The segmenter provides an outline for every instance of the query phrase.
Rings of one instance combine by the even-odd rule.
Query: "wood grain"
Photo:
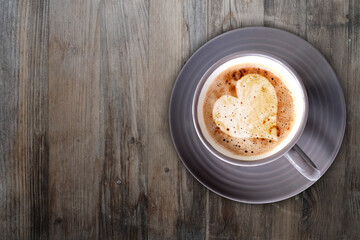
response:
[[[181,60],[182,54],[182,35],[181,37],[183,11],[182,4],[178,1],[174,2],[166,1],[151,1],[149,12],[149,81],[149,96],[148,105],[149,129],[148,141],[151,142],[148,147],[148,234],[149,239],[169,239],[174,238],[177,234],[178,219],[181,212],[179,190],[180,190],[178,177],[181,166],[179,162],[175,151],[171,144],[171,138],[169,134],[168,115],[168,105],[170,98],[171,91],[163,91],[163,89],[171,89],[182,64]]]
[[[304,239],[345,239],[347,234],[343,232],[343,225],[346,221],[343,210],[345,206],[343,204],[346,165],[345,160],[347,158],[345,148],[349,144],[346,138],[334,163],[320,180],[311,188],[304,193],[303,212],[304,221],[302,226]],[[322,52],[334,69],[346,95],[348,90],[345,84],[348,78],[348,27],[349,1],[307,1],[307,13],[306,36],[307,40]]]
[[[29,217],[20,215],[20,207],[23,203],[20,199],[20,194],[24,187],[19,184],[23,177],[16,174],[16,165],[13,160],[15,156],[13,152],[15,138],[18,126],[17,121],[18,103],[19,59],[19,51],[17,41],[17,4],[12,4],[6,1],[0,1],[0,15],[2,18],[0,22],[1,33],[0,38],[1,42],[0,47],[1,56],[0,61],[1,66],[0,71],[0,107],[1,111],[0,118],[0,151],[1,157],[0,162],[1,166],[0,171],[0,188],[1,192],[0,199],[0,219],[1,237],[11,239],[17,238],[20,234],[16,229],[21,225],[22,220]]]
[[[231,30],[231,20],[230,1],[209,0],[207,3],[207,36],[208,40],[209,40],[216,36],[229,30]]]
[[[360,3],[355,0],[314,0],[244,0],[240,1],[196,0],[167,1],[153,0],[116,1],[108,0],[70,1],[40,0],[28,1],[24,0],[12,1],[0,0],[0,239],[357,239],[360,234],[360,171],[358,139],[359,108],[360,20]],[[334,163],[325,175],[308,190],[288,200],[266,205],[253,205],[238,203],[225,199],[207,190],[190,175],[179,159],[172,144],[168,121],[168,106],[172,87],[180,70],[191,55],[207,41],[227,31],[241,27],[262,25],[286,30],[304,38],[321,51],[336,71],[345,95],[347,106],[347,129],[342,147]]]
[[[273,213],[267,213],[273,215],[273,218],[277,220],[273,222],[271,231],[272,231],[271,239],[300,239],[303,234],[303,221],[307,219],[303,215],[303,211],[307,209],[307,204],[303,202],[307,200],[307,194],[299,194],[299,195],[286,201],[280,201],[282,202],[272,204]],[[265,26],[282,29],[293,33],[301,37],[305,37],[306,29],[306,1],[298,1],[294,0],[290,1],[284,0],[278,0],[276,1],[265,1]]]
[[[240,1],[232,0],[230,1],[231,21],[231,27],[234,29],[242,27],[257,26],[263,26],[264,24],[264,8],[265,8],[263,0],[252,0]]]
[[[178,160],[179,166],[178,178],[179,184],[179,201],[180,212],[177,217],[177,228],[176,239],[204,239],[206,232],[206,218],[207,214],[206,209],[207,198],[206,189],[195,179],[191,175],[182,165],[179,158]],[[183,7],[182,46],[182,62],[185,62],[200,46],[206,42],[207,38],[207,1],[189,0],[185,0]]]
[[[17,41],[17,4],[12,4],[6,1],[0,1],[0,15],[2,18],[0,22],[0,27],[1,31],[0,38],[1,43],[0,48],[1,55],[0,60],[0,108],[1,112],[0,117],[0,152],[1,156],[0,161],[0,188],[1,192],[0,197],[0,225],[2,238],[15,239],[20,233],[16,230],[22,220],[20,217],[24,219],[28,216],[20,216],[20,207],[24,203],[20,201],[19,191],[23,190],[23,186],[17,183],[22,181],[22,176],[16,176],[16,166],[13,160],[14,158],[13,149],[17,128],[18,96],[17,96],[19,76],[18,78],[19,66],[19,52]]]
[[[359,231],[358,224],[360,221],[360,179],[359,175],[360,169],[360,165],[358,161],[360,157],[360,150],[358,145],[360,141],[359,137],[360,129],[357,127],[360,120],[360,109],[359,105],[360,101],[360,82],[358,79],[360,72],[359,68],[360,64],[360,2],[353,0],[349,2],[349,24],[348,31],[349,36],[347,42],[348,68],[347,79],[342,81],[343,88],[345,91],[345,95],[347,106],[347,130],[345,138],[345,142],[342,149],[342,159],[345,163],[346,167],[345,172],[345,189],[342,198],[344,213],[342,226],[341,228],[345,238],[351,239],[354,236],[359,236]]]
[[[148,2],[141,0],[136,1],[108,1],[102,3],[100,12],[101,54],[101,69],[100,74],[103,103],[104,128],[105,154],[102,169],[101,192],[101,208],[100,239],[145,239],[147,235],[147,172],[148,158],[147,154],[148,140],[148,117],[147,113],[149,96],[148,57]]]
[[[104,136],[104,127],[101,121],[100,90],[100,41],[99,8],[100,1],[75,1],[50,1],[49,64],[49,144],[50,148],[49,181],[50,213],[50,236],[54,239],[93,239],[97,237],[99,230],[99,201],[102,167],[104,160],[104,141],[100,136]]]
[[[271,239],[271,224],[266,224],[269,220],[272,213],[272,209],[270,205],[265,206],[259,205],[250,205],[238,203],[222,198],[212,192],[208,192],[208,209],[207,239],[244,239],[248,238]],[[230,9],[222,15],[211,16],[208,28],[210,33],[208,36],[216,35],[231,28],[230,26],[238,27],[242,25],[246,26],[251,21],[262,26],[264,19],[264,13],[263,2],[257,1],[247,1],[245,2],[237,3],[231,2],[229,5]],[[215,2],[211,9],[215,12],[224,12],[219,10],[218,2]],[[217,18],[223,19],[223,26],[215,25],[216,29],[212,23],[213,22],[221,22]],[[231,16],[232,23],[228,25],[225,20],[227,16]],[[256,18],[250,20],[249,13],[256,14]],[[227,5],[221,9],[227,9]],[[240,226],[248,226],[245,228]]]
[[[1,35],[0,53],[0,107],[1,111],[0,130],[0,161],[1,165],[0,172],[0,239],[47,239],[49,235],[48,170],[49,157],[48,146],[48,22],[49,7],[48,1],[22,1],[14,2],[0,1],[0,10],[2,18],[0,22]]]
[[[279,0],[271,1],[267,0],[264,2],[265,14],[265,26],[273,27],[281,29],[287,31],[291,32],[303,38],[307,37],[306,36],[306,31],[307,11],[306,0],[295,1],[293,0],[289,1],[283,0]]]

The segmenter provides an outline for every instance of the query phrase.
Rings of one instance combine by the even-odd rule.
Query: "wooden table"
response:
[[[360,239],[360,126],[360,0],[310,0],[249,0],[239,1],[201,0],[168,1],[154,0],[90,0],[86,1],[58,0],[0,0],[0,239],[231,239]],[[227,200],[209,191],[195,180],[185,169],[174,150],[169,132],[168,107],[172,87],[180,70],[189,57],[205,42],[224,32],[247,26],[268,26],[287,30],[307,40],[321,51],[336,71],[344,91],[347,104],[347,127],[343,145],[334,163],[325,175],[309,189],[293,198],[278,203],[263,205],[248,205]]]

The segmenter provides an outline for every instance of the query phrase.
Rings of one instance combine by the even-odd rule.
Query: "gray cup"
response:
[[[247,167],[254,167],[272,162],[283,156],[287,158],[288,160],[303,176],[312,181],[319,179],[321,174],[315,165],[307,155],[302,151],[300,147],[296,144],[302,134],[306,124],[308,115],[308,99],[306,90],[299,76],[287,63],[276,57],[266,53],[260,52],[240,52],[228,56],[220,60],[210,67],[200,80],[194,94],[192,109],[193,122],[197,133],[201,141],[208,150],[219,159],[230,164]],[[204,121],[202,110],[204,97],[209,86],[216,76],[221,72],[232,66],[243,63],[254,64],[258,66],[262,66],[280,76],[282,80],[286,80],[285,83],[293,93],[296,116],[293,127],[288,136],[278,145],[273,149],[263,154],[249,157],[237,155],[223,148],[213,140],[207,132]]]

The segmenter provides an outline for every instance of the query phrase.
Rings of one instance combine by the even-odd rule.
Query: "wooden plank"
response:
[[[208,40],[209,40],[226,31],[231,30],[231,18],[232,20],[230,1],[209,0],[207,4],[207,36]]]
[[[344,199],[345,184],[348,177],[345,173],[349,171],[348,167],[354,167],[347,165],[348,153],[352,154],[355,149],[348,152],[350,143],[349,132],[347,131],[342,147],[338,155],[333,164],[322,178],[308,190],[304,194],[304,206],[302,230],[302,237],[308,239],[345,239],[346,237],[343,227],[344,222],[349,221],[345,218],[344,209],[346,209]],[[348,44],[348,26],[349,22],[347,17],[349,13],[349,1],[338,0],[332,1],[307,1],[307,23],[306,34],[307,40],[322,52],[336,72],[344,91],[345,95],[349,95],[349,86],[347,82],[353,83],[356,80],[349,79],[348,74],[349,69]]]
[[[263,26],[264,24],[264,10],[267,6],[264,6],[264,1],[266,5],[266,1],[262,0],[250,0],[242,1],[230,0],[231,12],[231,27],[235,29],[240,27],[259,26]]]
[[[206,239],[271,239],[272,235],[272,225],[273,227],[272,215],[275,209],[270,205],[253,205],[237,203],[221,197],[209,191],[208,196],[207,214],[208,214],[206,234]],[[239,2],[231,1],[231,27],[235,27],[248,26],[248,24],[252,24],[263,25],[264,19],[264,3],[259,1]],[[215,28],[212,23],[225,22],[227,14],[219,15],[210,14],[211,10],[209,11],[208,18],[208,36],[218,35],[223,29],[222,25]],[[208,9],[219,9],[218,2],[214,2],[214,6],[208,6]],[[251,19],[251,14],[256,15],[257,16]],[[223,12],[220,10],[215,10],[212,12]]]
[[[173,239],[177,234],[177,222],[182,212],[180,199],[179,174],[181,164],[178,159],[170,137],[168,119],[168,106],[173,85],[182,64],[182,38],[183,16],[183,6],[180,1],[173,1],[175,2],[155,0],[150,2],[149,21],[149,66],[148,107],[148,140],[149,144],[148,149],[148,239]]]
[[[302,0],[298,1],[292,0],[289,1],[285,0],[277,0],[273,1],[267,0],[265,2],[265,26],[278,28],[284,30],[291,32],[305,39],[306,27],[306,0]]]
[[[186,169],[181,163],[180,159],[175,158],[179,165],[179,170],[177,174],[177,178],[179,187],[179,200],[178,198],[180,212],[177,217],[176,236],[179,239],[205,239],[206,219],[206,188],[199,183]],[[184,62],[200,47],[207,41],[207,1],[189,0],[185,0],[183,7],[183,15],[181,37],[182,35],[182,62]]]
[[[102,109],[100,103],[100,46],[99,5],[100,1],[96,0],[88,1],[61,1],[51,0],[50,5],[49,60],[49,141],[50,149],[49,180],[50,210],[50,238],[55,239],[95,239],[99,233],[99,207],[101,176],[104,160],[104,130],[102,126]]]
[[[148,81],[148,1],[138,0],[134,1],[104,1],[104,8],[101,13],[101,45],[101,85],[103,93],[105,142],[105,155],[101,188],[101,200],[100,239],[146,239],[147,233],[147,173],[148,157],[147,153],[148,143],[148,102],[149,98]]]
[[[207,193],[207,207],[206,239],[226,239],[233,238],[235,239],[240,237],[240,232],[236,226],[243,218],[238,218],[238,210],[234,210],[238,204],[235,202],[228,200],[217,195],[209,191]],[[208,39],[216,36],[228,30],[231,30],[231,19],[241,19],[241,16],[232,16],[232,9],[230,5],[231,1],[210,1],[208,4]],[[245,229],[242,234],[249,236]],[[236,13],[235,4],[232,5]],[[237,25],[238,21],[234,21]]]
[[[0,25],[0,40],[2,44],[0,44],[0,107],[1,111],[0,118],[0,174],[0,230],[1,238],[6,239],[16,239],[25,233],[17,230],[21,223],[19,207],[23,203],[19,192],[25,188],[21,182],[23,177],[16,174],[18,164],[15,164],[14,144],[16,137],[18,116],[17,115],[18,110],[19,70],[19,53],[17,35],[17,13],[18,5],[4,0],[0,0],[0,14],[1,18]]]
[[[345,175],[346,176],[344,186],[345,190],[341,204],[343,204],[342,208],[345,209],[342,224],[342,231],[345,239],[350,239],[356,236],[360,236],[360,231],[359,227],[360,221],[360,176],[359,178],[360,168],[359,159],[360,157],[359,140],[360,131],[358,124],[360,117],[360,109],[359,105],[360,99],[360,83],[359,79],[360,73],[360,18],[360,1],[352,0],[349,3],[349,29],[348,48],[347,56],[349,60],[348,65],[348,72],[347,79],[342,81],[342,85],[345,91],[345,94],[347,106],[347,127],[343,149],[342,157],[336,161],[344,161],[346,166]]]
[[[183,58],[186,60],[201,46],[206,43],[207,39],[207,7],[208,5],[206,0],[197,1],[195,0],[185,0],[184,3],[183,23],[186,25],[182,27],[182,32],[183,44],[182,48],[184,53],[183,54]]]
[[[293,33],[301,37],[305,37],[306,29],[306,0],[299,1],[293,0],[290,1],[286,0],[277,0],[275,1],[265,1],[265,26],[282,29]],[[268,213],[273,215],[272,220],[272,239],[300,239],[302,234],[303,206],[303,201],[307,201],[308,197],[307,195],[299,194],[300,195],[287,200],[272,204],[273,213]]]
[[[3,18],[0,22],[1,39],[0,50],[0,107],[1,111],[0,122],[0,140],[1,144],[0,151],[1,161],[0,176],[0,239],[48,239],[49,226],[48,221],[49,217],[48,208],[48,163],[49,159],[48,150],[48,119],[47,115],[48,105],[48,63],[48,1],[20,1],[16,2],[0,1],[0,14]]]

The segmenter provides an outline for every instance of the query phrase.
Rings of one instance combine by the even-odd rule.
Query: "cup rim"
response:
[[[280,158],[285,154],[297,143],[301,136],[305,128],[306,123],[308,116],[309,106],[307,93],[304,84],[300,77],[297,73],[290,65],[280,58],[264,51],[243,51],[235,53],[226,56],[222,58],[209,67],[207,71],[203,75],[198,83],[194,93],[192,104],[192,117],[194,126],[197,134],[203,145],[215,156],[219,159],[227,163],[238,166],[242,166],[246,167],[257,166],[269,163],[274,161]],[[235,159],[228,156],[220,152],[213,147],[204,136],[200,127],[198,119],[197,110],[197,106],[199,101],[199,97],[202,89],[206,81],[213,72],[219,67],[223,64],[233,59],[247,56],[258,56],[267,58],[272,60],[283,66],[287,71],[291,73],[298,82],[301,88],[302,92],[304,96],[305,104],[304,113],[300,122],[300,126],[294,136],[287,145],[277,152],[270,156],[265,157],[258,160],[245,160]]]

